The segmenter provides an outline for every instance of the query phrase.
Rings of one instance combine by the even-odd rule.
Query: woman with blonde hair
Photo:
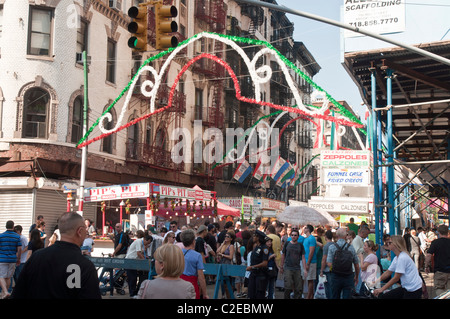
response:
[[[195,299],[196,295],[193,284],[180,278],[183,273],[185,262],[183,253],[179,246],[167,244],[159,247],[154,254],[156,272],[158,276],[152,280],[145,280],[142,284],[139,291],[138,296],[139,299]]]
[[[379,282],[391,278],[385,285],[380,288],[374,290],[374,295],[384,299],[421,299],[422,295],[422,281],[417,268],[414,262],[410,256],[406,246],[406,243],[403,237],[398,235],[394,235],[386,243],[390,250],[396,255],[387,271],[376,281]],[[399,280],[402,286],[397,288],[384,292]],[[392,278],[390,276],[394,274]]]

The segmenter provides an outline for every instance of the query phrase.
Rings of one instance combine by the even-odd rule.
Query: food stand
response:
[[[105,236],[105,216],[106,202],[113,200],[121,200],[120,221],[123,221],[123,206],[128,214],[131,206],[130,199],[136,198],[146,199],[145,220],[145,225],[155,225],[155,217],[159,216],[163,218],[171,219],[175,216],[185,216],[188,222],[191,217],[211,217],[215,218],[220,215],[225,216],[229,215],[234,216],[239,216],[239,210],[234,209],[217,201],[216,192],[214,191],[203,190],[197,186],[190,188],[176,186],[164,185],[156,183],[136,183],[132,184],[115,185],[85,188],[83,196],[85,202],[101,202],[103,236]],[[67,201],[72,199],[68,195]]]

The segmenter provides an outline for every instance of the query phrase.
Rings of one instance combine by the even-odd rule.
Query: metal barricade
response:
[[[132,259],[103,257],[95,257],[88,256],[85,257],[92,261],[95,267],[102,268],[99,278],[100,282],[104,283],[100,290],[102,294],[106,294],[109,291],[112,297],[115,286],[115,282],[114,269],[122,270],[131,269],[146,271],[149,271],[149,280],[152,273],[152,269],[150,264],[150,260],[146,259]],[[214,299],[218,298],[219,290],[222,284],[225,284],[229,291],[231,298],[234,298],[233,290],[230,281],[230,277],[245,277],[246,266],[240,265],[218,264],[206,263],[204,266],[204,275],[216,275],[216,282],[214,292]],[[109,273],[109,281],[104,280]]]

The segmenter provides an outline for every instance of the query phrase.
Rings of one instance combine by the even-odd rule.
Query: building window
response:
[[[74,143],[78,143],[82,137],[83,119],[83,98],[79,95],[74,101],[73,106],[72,129],[71,138],[71,142]]]
[[[0,5],[0,41],[2,36],[3,20],[3,7],[4,6]]]
[[[113,134],[111,134],[103,138],[102,151],[106,153],[112,154],[113,152]],[[104,128],[107,130],[111,130],[113,127],[114,126],[112,122],[107,122],[107,120],[104,121],[106,122]]]
[[[195,112],[194,116],[195,116],[194,120],[202,120],[203,102],[203,91],[200,89],[196,89],[195,92]]]
[[[81,20],[80,22],[80,26],[77,31],[77,36],[76,51],[77,53],[81,53],[88,50],[87,43],[88,45],[88,23],[85,21]],[[77,61],[79,63],[83,63],[78,61]]]
[[[136,124],[129,127],[128,126],[127,135],[127,157],[132,159],[136,159],[138,158],[139,136],[139,127],[137,122]],[[131,122],[134,119],[130,119]]]
[[[51,52],[52,32],[53,10],[31,7],[30,12],[28,41],[28,45],[27,54],[32,55],[46,56],[50,56]]]
[[[112,39],[108,39],[107,50],[107,69],[106,80],[111,83],[115,83],[115,79],[116,59],[116,44]]]
[[[24,97],[23,123],[24,123],[22,136],[25,138],[47,138],[47,123],[49,104],[50,98],[48,92],[41,89],[34,88],[29,90]]]
[[[110,134],[102,139],[102,142],[100,150],[103,152],[111,154],[115,154],[116,138],[116,134]],[[111,130],[115,127],[117,119],[117,115],[113,108],[109,110],[109,112],[112,117],[111,121],[105,118],[103,120],[104,129],[107,130]],[[103,110],[102,114],[106,111],[107,107],[107,105]],[[113,102],[110,99],[108,106]]]
[[[150,145],[152,144],[152,128],[150,120],[147,119],[145,133],[145,144]]]

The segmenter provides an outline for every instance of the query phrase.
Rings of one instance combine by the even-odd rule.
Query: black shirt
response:
[[[205,241],[202,237],[198,236],[196,239],[195,246],[195,251],[196,251],[204,255],[205,256],[207,255],[205,249]]]
[[[440,238],[431,242],[430,247],[427,252],[433,255],[434,253],[434,271],[444,272],[446,273],[450,273],[450,238]]]
[[[114,255],[117,255],[126,254],[127,252],[128,247],[126,242],[126,238],[125,237],[129,235],[122,231],[120,233],[115,235],[114,248],[115,250],[119,244],[122,244],[121,250]]]
[[[217,250],[217,242],[214,235],[208,233],[205,238],[205,241],[213,250],[215,253]]]
[[[254,266],[259,264],[263,262],[263,261],[267,261],[269,256],[269,250],[267,246],[265,245],[260,245],[256,247],[255,247],[251,255],[250,266]]]
[[[62,241],[58,241],[51,246],[34,252],[24,266],[21,272],[12,294],[12,299],[101,299],[99,287],[99,282],[96,269],[93,263],[81,254],[80,247],[71,243]]]

